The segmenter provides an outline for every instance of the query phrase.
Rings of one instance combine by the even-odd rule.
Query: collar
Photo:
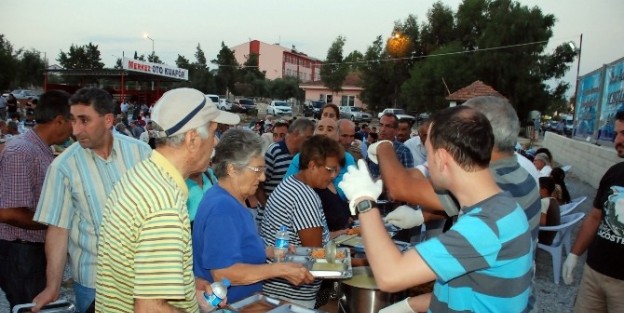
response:
[[[163,169],[175,182],[185,196],[188,196],[188,189],[184,179],[178,170],[173,166],[168,159],[167,159],[161,154],[155,150],[153,150],[150,156],[150,160],[159,167]]]
[[[112,162],[117,156],[118,151],[121,151],[121,146],[120,139],[116,138],[119,136],[126,136],[119,133],[112,133],[112,147],[110,155],[105,159],[96,153],[91,149],[89,148],[85,149],[92,157],[96,157],[106,162]]]
[[[34,143],[46,154],[50,156],[54,155],[52,150],[49,146],[45,144],[41,138],[35,131],[31,129],[22,135],[24,139],[25,139]]]

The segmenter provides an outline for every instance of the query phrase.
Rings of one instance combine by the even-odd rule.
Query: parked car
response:
[[[306,117],[310,117],[310,116],[317,119],[320,119],[322,106],[323,107],[326,103],[324,101],[306,100],[304,104],[304,116]]]
[[[220,98],[218,103],[217,105],[218,109],[227,111],[231,111],[232,109],[232,102],[229,100],[224,98]]]
[[[23,104],[27,103],[30,100],[36,99],[38,100],[41,92],[33,91],[35,90],[23,89],[19,89],[9,92],[15,97],[17,101]],[[4,98],[8,98],[9,93],[5,93],[7,94],[3,94]]]
[[[276,115],[292,115],[292,109],[290,105],[285,101],[281,100],[274,100],[268,105],[267,110],[267,114],[278,116]]]
[[[220,99],[218,95],[210,94],[206,94],[205,96],[211,100],[214,104],[218,106]]]
[[[414,116],[406,114],[404,110],[403,109],[395,108],[387,108],[378,114],[378,116],[379,120],[382,116],[382,115],[388,112],[389,113],[393,113],[399,120],[404,119],[411,120],[412,124],[416,120]]]
[[[236,106],[237,105],[241,112],[245,112],[246,113],[253,109],[254,110],[256,109],[256,105],[254,101],[250,99],[239,99],[235,101]]]
[[[371,114],[367,113],[362,110],[362,108],[353,106],[341,106],[339,107],[340,113],[340,118],[349,119],[352,121],[365,122],[371,122],[372,118]]]

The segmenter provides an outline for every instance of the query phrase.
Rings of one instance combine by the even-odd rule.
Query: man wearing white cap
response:
[[[156,102],[152,116],[156,146],[150,157],[139,164],[123,176],[110,195],[104,210],[98,249],[96,301],[96,312],[199,312],[198,303],[204,312],[207,308],[202,296],[204,285],[196,287],[192,269],[192,259],[190,223],[186,206],[188,191],[184,180],[192,173],[203,171],[208,165],[212,151],[217,123],[234,125],[240,122],[238,115],[221,111],[197,89],[179,88],[167,92]]]

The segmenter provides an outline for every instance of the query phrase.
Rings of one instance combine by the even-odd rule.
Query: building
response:
[[[239,64],[244,64],[251,54],[258,55],[258,64],[260,72],[264,72],[267,79],[273,79],[289,77],[296,77],[302,82],[307,82],[320,80],[320,74],[321,60],[316,59],[296,50],[294,45],[292,49],[283,47],[278,44],[269,44],[256,40],[251,41],[230,48],[234,53],[235,58]]]
[[[446,100],[450,100],[450,107],[453,107],[466,101],[472,98],[480,96],[488,96],[505,97],[502,95],[492,87],[486,84],[479,80],[478,80],[465,87],[458,90],[446,97]]]
[[[312,100],[321,100],[327,103],[333,103],[340,106],[354,106],[366,109],[367,105],[361,101],[360,93],[364,90],[359,73],[355,72],[350,72],[343,82],[341,91],[334,93],[325,86],[321,80],[300,84],[300,88],[305,91],[305,99]]]

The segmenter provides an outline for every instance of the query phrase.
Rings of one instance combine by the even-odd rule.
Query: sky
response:
[[[363,53],[380,34],[385,40],[390,36],[395,21],[404,21],[410,13],[418,17],[419,22],[424,21],[435,0],[314,0],[310,1],[290,0],[112,0],[101,1],[86,0],[0,0],[0,32],[15,48],[34,49],[44,52],[50,64],[56,64],[60,50],[67,52],[72,44],[85,45],[90,42],[99,46],[103,63],[111,68],[119,56],[133,57],[135,51],[139,54],[150,54],[153,46],[156,53],[164,63],[174,65],[178,54],[192,61],[199,43],[209,61],[215,58],[223,42],[230,47],[255,39],[268,43],[278,43],[285,47],[292,47],[315,58],[324,59],[331,44],[340,35],[346,37],[344,56],[355,49]],[[547,51],[552,52],[557,45],[572,41],[579,47],[579,37],[583,34],[580,74],[585,74],[624,56],[624,23],[620,15],[624,10],[624,0],[516,0],[523,5],[540,7],[545,14],[554,14],[557,20]],[[574,86],[577,65],[576,61],[563,79]],[[441,0],[456,12],[461,0]],[[152,40],[145,38],[146,33]]]

